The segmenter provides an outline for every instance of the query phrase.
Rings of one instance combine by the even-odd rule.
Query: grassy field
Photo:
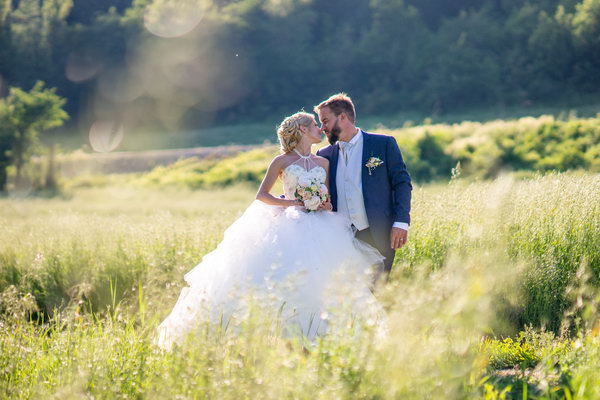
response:
[[[153,345],[155,328],[171,309],[183,284],[182,276],[218,244],[224,231],[253,199],[256,185],[239,185],[213,190],[155,189],[148,185],[112,184],[97,188],[73,188],[70,199],[0,199],[0,398],[250,398],[347,399],[446,398],[563,398],[596,399],[600,394],[600,341],[597,322],[600,267],[600,175],[573,173],[515,181],[509,176],[481,183],[455,182],[415,188],[409,245],[398,253],[391,283],[377,292],[389,315],[389,336],[380,339],[368,324],[358,331],[342,326],[312,345],[274,334],[272,317],[256,311],[226,333],[208,329],[192,339],[188,346],[165,354]]]

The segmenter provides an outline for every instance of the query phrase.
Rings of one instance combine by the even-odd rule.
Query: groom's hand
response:
[[[402,229],[393,227],[391,230],[390,239],[391,248],[394,249],[398,249],[402,247],[406,244],[408,238],[408,234],[407,230]]]
[[[331,202],[328,198],[328,200],[320,204],[318,208],[319,211],[332,211],[333,209],[333,207]]]

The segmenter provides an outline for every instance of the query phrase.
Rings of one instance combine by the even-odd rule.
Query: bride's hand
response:
[[[328,198],[328,200],[322,203],[321,204],[318,208],[319,211],[332,211],[333,209],[333,207],[331,202]]]
[[[304,203],[300,200],[288,200],[290,208],[291,206],[304,207]]]

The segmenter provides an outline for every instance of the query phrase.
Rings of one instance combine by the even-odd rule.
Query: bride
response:
[[[298,333],[311,339],[326,332],[328,320],[336,317],[336,311],[345,307],[350,309],[352,314],[368,316],[377,313],[378,307],[369,288],[372,280],[369,274],[371,267],[381,264],[384,257],[372,247],[354,238],[350,223],[345,216],[333,212],[328,196],[329,161],[311,153],[311,145],[321,142],[321,131],[313,115],[303,112],[299,112],[284,119],[277,131],[282,154],[272,160],[254,201],[243,214],[226,231],[222,241],[215,250],[203,257],[202,262],[184,276],[188,286],[183,289],[172,312],[159,326],[157,342],[160,347],[170,349],[174,343],[181,344],[188,334],[198,328],[202,319],[225,325],[248,305],[245,295],[256,293],[264,295],[264,299],[270,299],[284,322],[285,333]],[[285,198],[274,197],[270,192],[278,178],[282,180]]]

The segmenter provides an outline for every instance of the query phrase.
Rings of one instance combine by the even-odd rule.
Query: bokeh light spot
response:
[[[148,31],[157,36],[167,38],[172,38],[182,36],[192,31],[200,22],[204,14],[203,6],[196,0],[156,0],[146,8],[144,16],[144,25]]]
[[[90,129],[89,136],[90,144],[94,150],[94,151],[104,153],[112,151],[118,147],[122,141],[124,136],[124,132],[122,124],[114,121],[102,120],[93,123]]]

